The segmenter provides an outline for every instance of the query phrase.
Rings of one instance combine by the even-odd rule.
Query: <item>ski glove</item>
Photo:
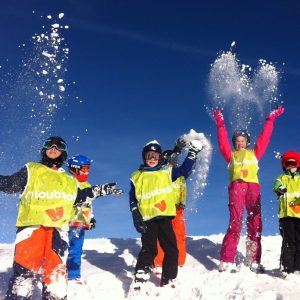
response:
[[[216,108],[213,113],[214,118],[216,122],[217,127],[223,127],[225,126],[224,117],[222,111],[218,108]]]
[[[122,189],[118,189],[116,188],[116,184],[114,181],[113,183],[109,183],[101,185],[97,185],[92,187],[94,198],[96,198],[108,195],[116,195],[123,194],[123,190]]]
[[[89,229],[91,230],[96,228],[96,220],[93,216],[90,221],[90,225]]]
[[[190,144],[188,152],[188,158],[193,159],[191,160],[196,160],[197,158],[197,154],[203,149],[203,145],[201,141],[197,140],[193,140]]]
[[[133,222],[135,227],[137,231],[138,232],[142,234],[146,232],[147,228],[147,226],[142,217],[142,216],[139,211],[137,207],[135,207],[131,210],[132,214]]]
[[[278,188],[275,192],[279,197],[283,195],[287,192],[287,188],[283,186],[282,186]]]
[[[279,107],[272,111],[271,112],[267,118],[267,120],[269,120],[273,121],[282,114],[284,113],[284,108],[283,106],[279,106]]]
[[[186,141],[182,138],[178,138],[176,142],[174,147],[173,152],[174,153],[180,154],[182,150],[182,149],[186,147]]]

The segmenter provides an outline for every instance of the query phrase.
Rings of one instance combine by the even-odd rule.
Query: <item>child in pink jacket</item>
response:
[[[232,140],[234,151],[232,151],[225,125],[224,118],[222,113],[218,108],[214,112],[214,119],[215,117],[218,133],[218,142],[220,151],[224,158],[228,164],[230,181],[228,189],[229,193],[229,207],[230,217],[229,226],[226,234],[223,240],[220,256],[219,272],[225,271],[236,272],[236,267],[235,262],[237,249],[243,222],[243,215],[245,207],[247,211],[247,244],[246,263],[253,272],[261,273],[265,270],[260,263],[261,257],[261,234],[262,230],[261,211],[261,197],[259,181],[257,175],[259,167],[258,162],[263,155],[269,143],[270,138],[272,134],[275,119],[284,112],[284,108],[281,106],[270,113],[265,122],[262,132],[258,138],[254,149],[249,149],[250,141],[250,136],[246,130],[236,130],[233,135]]]

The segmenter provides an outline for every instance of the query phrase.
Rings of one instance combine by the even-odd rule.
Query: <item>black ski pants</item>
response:
[[[154,259],[157,254],[157,240],[158,240],[165,254],[162,266],[162,280],[176,279],[178,271],[178,252],[175,234],[173,229],[172,222],[172,218],[166,217],[168,218],[157,219],[151,220],[146,222],[147,226],[146,232],[142,235],[141,239],[142,243],[142,248],[138,256],[137,263],[135,269],[136,273],[139,270],[146,270],[152,267],[154,263]]]
[[[281,264],[283,268],[283,272],[292,273],[297,270],[300,271],[300,218],[292,217],[287,217],[279,219],[280,227],[280,231],[283,239],[282,243],[281,256]]]

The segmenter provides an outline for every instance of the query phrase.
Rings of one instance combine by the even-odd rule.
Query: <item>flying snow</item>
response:
[[[263,115],[266,109],[274,108],[279,102],[277,96],[278,92],[279,72],[272,63],[268,63],[263,59],[259,60],[258,68],[255,70],[249,65],[241,64],[234,52],[228,51],[220,54],[211,66],[209,77],[209,91],[213,107],[218,107],[226,111],[230,112],[232,129],[241,128],[247,129],[256,114]]]
[[[208,139],[203,133],[199,133],[192,129],[187,133],[180,136],[185,140],[187,144],[185,151],[187,153],[190,141],[197,140],[201,142],[203,146],[203,150],[198,153],[198,159],[197,159],[193,170],[191,174],[188,179],[188,184],[192,190],[188,193],[192,195],[191,200],[187,201],[187,206],[192,209],[195,205],[195,200],[201,197],[205,188],[207,184],[207,179],[211,160],[212,150],[212,145]]]

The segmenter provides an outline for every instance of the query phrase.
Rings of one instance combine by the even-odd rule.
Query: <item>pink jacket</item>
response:
[[[265,152],[270,140],[273,131],[274,125],[274,121],[269,119],[267,119],[265,123],[262,131],[258,138],[254,148],[254,153],[257,159],[260,160],[264,153]],[[228,136],[226,128],[222,126],[223,127],[217,127],[218,133],[218,143],[220,151],[226,161],[229,163],[231,159],[232,153],[231,144],[228,138]]]

